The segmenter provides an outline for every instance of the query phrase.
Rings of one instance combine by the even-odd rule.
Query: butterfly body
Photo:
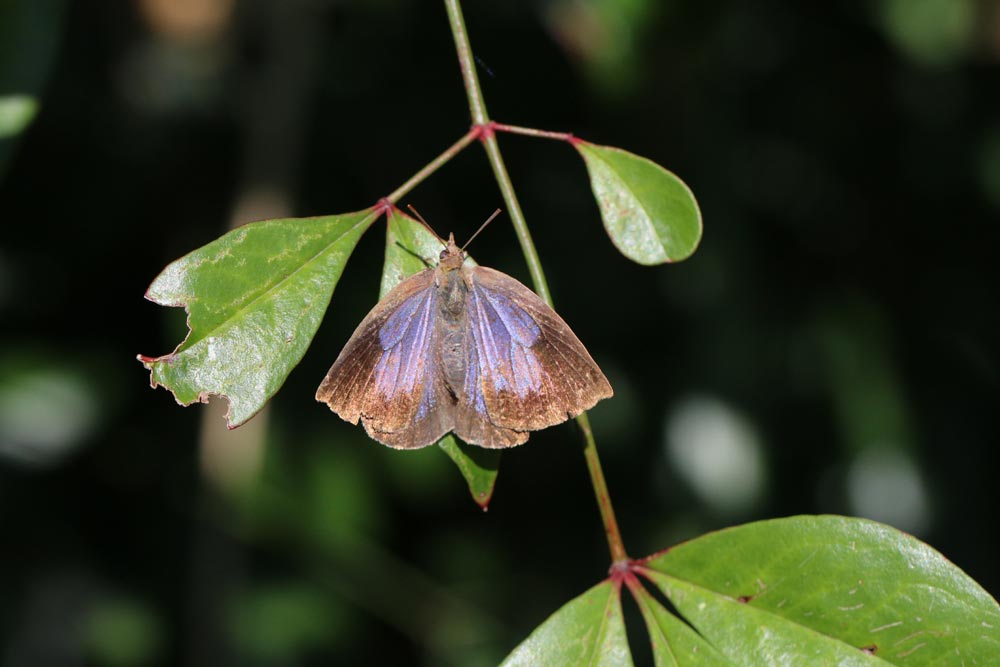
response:
[[[466,442],[490,448],[510,447],[527,441],[529,432],[557,424],[593,406],[599,400],[612,395],[611,387],[589,354],[564,321],[535,294],[513,278],[491,268],[464,266],[464,255],[451,237],[438,265],[406,279],[381,300],[357,328],[317,391],[317,398],[350,423],[361,421],[370,437],[395,448],[417,448],[432,444],[450,431]]]

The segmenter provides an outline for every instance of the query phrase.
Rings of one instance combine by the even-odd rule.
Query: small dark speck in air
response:
[[[492,78],[496,78],[492,70],[488,67],[484,61],[477,56],[474,55],[474,58],[477,64]]]

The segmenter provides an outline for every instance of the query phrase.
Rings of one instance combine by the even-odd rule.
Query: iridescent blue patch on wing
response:
[[[433,332],[435,294],[433,289],[426,289],[405,300],[386,321],[379,332],[380,342],[385,350],[374,368],[376,386],[383,395],[391,396],[401,392],[413,393],[420,383],[428,379],[429,365],[434,362],[428,350]]]
[[[491,382],[491,392],[513,391],[522,398],[541,389],[543,378],[542,370],[530,348],[541,334],[540,328],[530,315],[503,294],[476,285],[470,291],[469,324],[472,340],[467,352],[468,358],[465,387],[466,393],[478,411],[485,412],[486,408],[482,382]]]
[[[504,326],[512,338],[525,347],[531,347],[537,340],[541,333],[541,329],[531,316],[504,294],[476,285],[475,290],[478,294],[486,297],[496,314],[502,321]]]
[[[539,390],[543,381],[542,369],[535,356],[529,349],[519,345],[513,345],[511,351],[511,360],[516,389],[519,396],[523,398],[530,392]]]
[[[481,381],[479,358],[476,348],[476,339],[474,335],[466,346],[467,361],[463,392],[466,399],[466,404],[473,407],[479,414],[486,415],[487,411],[484,396],[480,385]],[[470,316],[470,330],[475,325]]]
[[[399,305],[396,309],[386,320],[379,331],[379,340],[383,350],[388,350],[397,345],[412,323],[415,314],[420,307],[425,307],[430,299],[432,290],[428,289],[416,293]]]

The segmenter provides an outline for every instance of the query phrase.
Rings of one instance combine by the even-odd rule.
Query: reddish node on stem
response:
[[[485,124],[480,124],[475,126],[478,131],[477,134],[477,138],[481,141],[487,140],[495,135],[495,130],[496,124],[494,121],[490,121]]]
[[[611,579],[617,581],[623,581],[635,577],[632,573],[633,561],[629,559],[624,559],[626,560],[614,561],[609,568],[608,572]]]
[[[376,215],[388,215],[395,207],[393,203],[386,197],[381,197],[373,208]]]

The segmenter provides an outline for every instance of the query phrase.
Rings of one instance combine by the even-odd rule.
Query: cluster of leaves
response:
[[[884,524],[854,518],[819,516],[762,521],[709,534],[613,570],[610,577],[562,607],[512,652],[503,665],[630,665],[632,661],[625,631],[620,595],[623,582],[636,600],[646,625],[656,667],[790,665],[989,665],[1000,655],[1000,609],[988,593],[931,547]],[[671,614],[657,596],[662,595],[685,620]],[[641,584],[639,575],[652,584],[653,593]]]
[[[158,357],[139,356],[151,373],[151,385],[167,387],[182,405],[207,401],[213,394],[229,399],[228,423],[231,429],[248,421],[277,392],[304,355],[316,333],[350,255],[363,234],[383,213],[387,215],[386,251],[380,297],[406,277],[427,268],[427,262],[439,254],[442,243],[421,224],[385,201],[358,212],[317,217],[270,220],[247,224],[169,264],[150,285],[146,297],[161,305],[187,308],[189,335],[172,353]],[[684,259],[694,251],[701,237],[701,216],[693,195],[680,179],[655,163],[622,150],[575,140],[571,142],[584,158],[607,231],[616,246],[630,259],[648,265]],[[467,481],[474,499],[484,508],[488,504],[496,477],[499,454],[467,446],[448,435],[439,445],[452,458]]]

